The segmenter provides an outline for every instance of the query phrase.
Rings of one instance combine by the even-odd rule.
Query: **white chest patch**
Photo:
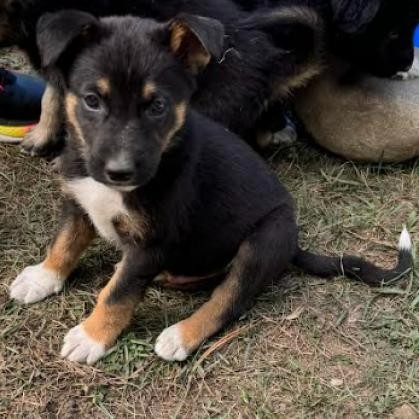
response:
[[[119,216],[129,216],[127,209],[124,205],[121,193],[102,184],[89,177],[71,180],[66,183],[66,190],[70,192],[79,204],[88,214],[99,234],[106,239],[117,244],[119,243],[119,237],[114,227],[113,220]]]

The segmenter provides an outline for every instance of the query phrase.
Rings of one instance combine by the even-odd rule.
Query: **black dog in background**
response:
[[[313,72],[316,51],[312,49],[317,32],[318,24],[316,15],[310,12],[304,13],[299,10],[294,14],[288,11],[284,14],[278,13],[275,18],[277,38],[273,44],[269,35],[258,28],[239,28],[235,23],[248,15],[230,0],[184,0],[94,0],[90,1],[50,0],[0,0],[0,45],[15,45],[26,52],[35,68],[43,68],[45,76],[50,82],[43,99],[41,122],[27,137],[21,146],[33,154],[44,154],[53,146],[62,122],[62,108],[59,79],[49,72],[47,62],[42,63],[35,40],[35,29],[38,20],[43,13],[69,8],[87,11],[97,16],[119,15],[128,14],[150,17],[160,20],[167,20],[175,17],[178,12],[192,13],[218,19],[226,25],[223,52],[218,61],[212,60],[207,68],[198,77],[199,88],[193,98],[193,106],[199,111],[221,123],[250,142],[259,139],[259,143],[270,143],[270,130],[281,129],[282,123],[269,125],[267,119],[262,116],[270,102],[278,100],[282,102],[299,82],[306,79],[304,74]]]
[[[277,30],[279,29],[275,21],[277,7],[287,8],[295,14],[299,10],[310,10],[318,15],[319,31],[323,36],[318,36],[316,48],[318,59],[313,68],[319,68],[319,60],[324,71],[337,65],[347,68],[342,78],[342,83],[349,85],[355,83],[365,72],[374,76],[390,78],[396,75],[403,78],[409,78],[407,71],[411,68],[414,57],[413,37],[415,28],[419,20],[419,0],[235,0],[239,5],[252,14],[242,22],[243,27],[261,29],[270,35],[273,42],[277,39],[281,40],[282,36]],[[277,130],[284,124],[281,108],[272,103],[260,121],[268,121],[266,126],[276,126]],[[301,132],[307,134],[303,126],[300,126]],[[317,75],[319,71],[314,71],[313,76]],[[290,102],[292,108],[292,96]]]
[[[200,77],[200,88],[194,98],[194,105],[202,112],[223,124],[249,141],[256,139],[260,145],[269,145],[273,138],[272,133],[281,130],[285,123],[282,113],[282,105],[292,92],[305,84],[327,66],[327,54],[332,53],[349,62],[355,69],[386,77],[407,69],[413,58],[413,30],[418,18],[419,0],[235,0],[245,10],[252,10],[253,16],[246,14],[230,0],[186,1],[170,0],[94,0],[87,2],[79,0],[0,0],[0,46],[16,45],[26,52],[35,68],[39,68],[40,60],[35,40],[36,22],[43,13],[68,8],[75,8],[88,11],[96,15],[133,14],[165,20],[173,17],[179,12],[193,13],[219,19],[226,24],[225,54],[220,65],[213,63]],[[34,154],[43,154],[53,147],[61,124],[61,103],[57,87],[51,87],[58,82],[54,81],[44,96],[41,122],[22,144],[24,148]]]
[[[60,73],[64,86],[69,139],[62,156],[63,184],[66,200],[61,227],[44,262],[25,269],[11,285],[11,297],[21,302],[32,303],[60,291],[96,232],[122,249],[123,257],[112,278],[99,295],[97,304],[90,316],[66,335],[61,355],[70,360],[92,364],[104,356],[130,321],[136,306],[153,278],[164,270],[175,276],[195,278],[211,276],[219,282],[209,300],[191,316],[165,329],[157,339],[155,350],[160,357],[170,361],[186,359],[206,339],[237,318],[252,305],[266,283],[275,279],[292,263],[308,272],[328,277],[342,273],[373,285],[400,277],[410,269],[412,261],[410,237],[406,231],[402,232],[398,265],[392,270],[383,270],[357,257],[333,257],[319,256],[299,249],[296,224],[291,197],[262,159],[237,137],[222,126],[200,115],[188,106],[197,84],[195,75],[209,64],[211,54],[218,58],[223,52],[223,27],[219,22],[203,17],[180,15],[167,23],[129,17],[99,19],[79,11],[67,11],[42,17],[39,26],[39,43],[43,61]]]
[[[419,0],[234,0],[247,11],[256,12],[256,17],[250,18],[260,20],[257,16],[259,12],[263,16],[262,20],[265,27],[269,19],[269,14],[275,15],[274,9],[278,7],[303,8],[309,8],[316,11],[323,19],[325,31],[325,52],[333,54],[351,65],[357,70],[381,77],[390,77],[401,71],[406,71],[411,67],[414,57],[413,37],[416,26],[419,22]],[[270,32],[274,37],[279,36],[275,32],[275,21],[270,24]]]

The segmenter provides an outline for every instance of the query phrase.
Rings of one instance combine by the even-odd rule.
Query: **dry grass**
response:
[[[291,418],[324,417],[383,417],[396,413],[400,418],[408,412],[418,415],[419,409],[419,289],[415,273],[406,281],[388,290],[376,290],[340,279],[329,283],[291,271],[279,284],[273,284],[258,300],[255,308],[223,334],[206,343],[197,354],[185,363],[169,364],[157,358],[152,351],[153,341],[164,327],[191,313],[205,299],[205,294],[188,294],[151,288],[139,309],[133,324],[120,340],[115,351],[95,368],[77,365],[61,360],[58,355],[63,335],[92,309],[96,292],[108,277],[117,258],[113,251],[100,242],[87,254],[64,293],[32,306],[22,307],[7,300],[7,286],[22,268],[41,259],[56,224],[59,211],[59,194],[48,165],[43,161],[20,155],[16,148],[0,145],[0,417],[7,417],[156,417],[282,417]],[[391,266],[396,255],[395,246],[402,223],[407,223],[415,241],[419,241],[419,226],[416,212],[419,207],[419,162],[390,166],[356,166],[328,156],[307,145],[299,145],[295,148],[282,150],[275,164],[280,177],[294,194],[299,212],[302,242],[311,248],[330,253],[348,251],[363,255],[384,265]]]

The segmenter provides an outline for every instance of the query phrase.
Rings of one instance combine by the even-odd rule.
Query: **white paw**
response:
[[[64,344],[61,352],[61,356],[73,362],[86,363],[90,366],[106,355],[107,351],[104,345],[94,340],[88,336],[83,327],[83,325],[78,325],[70,330],[64,338]]]
[[[404,72],[398,72],[394,78],[405,81],[408,80],[412,80],[418,78],[419,78],[419,60],[415,57],[412,67],[408,71]]]
[[[42,264],[39,264],[34,266],[30,266],[24,269],[10,285],[10,297],[18,302],[28,304],[37,302],[55,293],[58,293],[63,288],[64,282],[64,278],[61,278],[60,275],[53,271],[44,268]]]
[[[157,339],[154,350],[158,356],[167,361],[181,361],[185,360],[189,356],[189,352],[183,344],[181,335],[180,328],[177,323],[163,330]]]
[[[417,79],[419,76],[418,72],[416,71],[410,71],[406,72],[398,72],[394,77],[394,79],[398,80],[407,81]]]
[[[295,129],[292,125],[287,125],[285,128],[272,134],[272,144],[277,145],[290,145],[296,142],[298,137],[297,133]]]

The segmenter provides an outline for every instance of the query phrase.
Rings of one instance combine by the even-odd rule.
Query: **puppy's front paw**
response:
[[[167,361],[182,361],[186,359],[191,352],[187,349],[182,336],[181,329],[178,323],[163,330],[163,331],[159,336],[156,341],[155,347],[155,351],[158,356]]]
[[[61,352],[61,356],[73,362],[85,363],[89,365],[93,364],[106,355],[107,351],[105,345],[92,339],[92,338],[88,336],[82,324],[80,324],[69,331],[64,339],[64,344]]]
[[[24,269],[10,285],[10,297],[15,300],[21,303],[28,304],[34,303],[40,301],[53,294],[60,292],[64,284],[64,279],[60,277],[57,273],[44,268],[42,264],[39,264],[34,266],[30,266]]]

